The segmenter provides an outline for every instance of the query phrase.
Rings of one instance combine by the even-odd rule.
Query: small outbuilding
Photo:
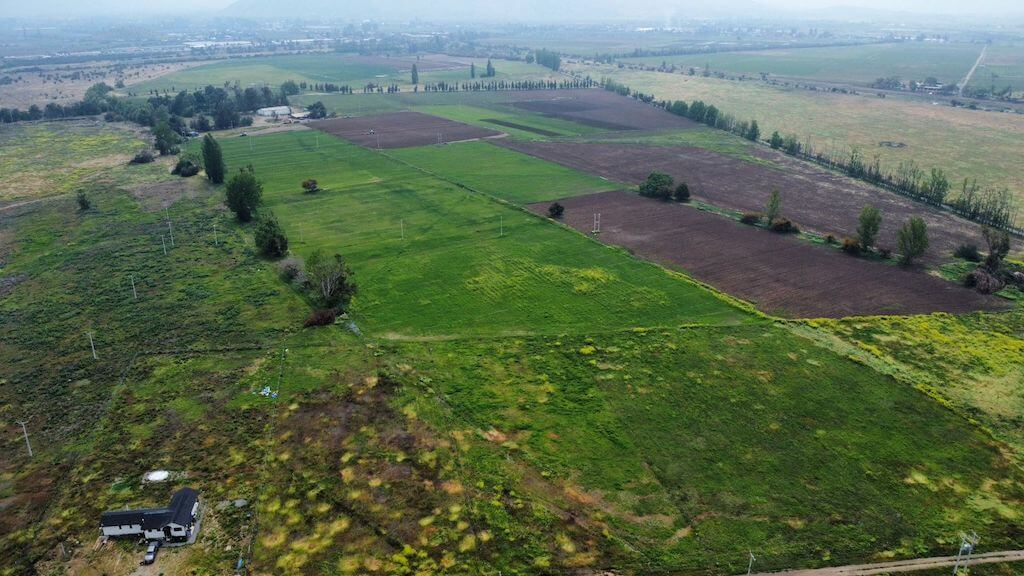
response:
[[[143,537],[147,540],[156,540],[172,542],[180,542],[188,540],[194,528],[199,507],[198,493],[190,488],[182,488],[172,496],[169,507],[163,508],[109,511],[101,514],[101,532],[104,536],[117,538],[124,537]]]

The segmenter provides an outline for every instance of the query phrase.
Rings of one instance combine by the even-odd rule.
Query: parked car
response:
[[[154,563],[156,559],[158,550],[159,550],[161,543],[160,541],[155,541],[150,543],[145,554],[143,559],[140,565],[150,565]]]

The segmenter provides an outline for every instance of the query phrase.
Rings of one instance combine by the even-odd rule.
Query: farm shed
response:
[[[189,488],[183,488],[172,496],[169,506],[164,508],[109,511],[101,514],[101,533],[108,537],[134,537],[141,536],[148,540],[161,540],[175,542],[187,540],[193,531],[199,504],[198,492]]]
[[[268,107],[257,109],[257,115],[264,117],[270,117],[277,116],[282,117],[290,115],[292,111],[289,106],[275,106],[273,107]]]

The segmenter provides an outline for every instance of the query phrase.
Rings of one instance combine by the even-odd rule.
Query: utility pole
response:
[[[93,336],[91,332],[88,332],[87,335],[89,339],[92,353],[94,360],[98,360],[98,355],[97,355],[94,343]]]
[[[503,216],[499,216],[500,228],[499,236],[502,237],[503,237]]]
[[[27,432],[27,420],[23,421],[18,421],[16,422],[22,426],[24,439],[26,443],[27,448],[29,457],[32,458],[33,454],[32,448],[29,440],[29,436]]]
[[[130,275],[130,278],[133,294],[134,299],[136,300],[138,299],[136,287],[134,280],[134,275]]]
[[[402,219],[400,220],[401,228],[401,239],[403,240],[405,239],[404,230],[404,219]]]
[[[167,253],[165,238],[162,234],[161,239],[161,241],[163,249],[163,252],[166,257]]]
[[[748,550],[749,558],[747,576],[750,576],[752,572],[752,568],[753,564],[756,559],[754,555],[750,552]]]
[[[216,222],[214,222],[213,225],[213,230],[215,241],[215,245],[219,246],[219,243],[217,233]]]

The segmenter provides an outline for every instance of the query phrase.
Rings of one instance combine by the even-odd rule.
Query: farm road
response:
[[[899,561],[842,566],[817,569],[791,570],[768,573],[757,573],[752,576],[864,576],[907,572],[950,567],[956,563],[956,556],[922,558]],[[1015,550],[980,554],[973,556],[969,563],[961,562],[961,565],[974,565],[1005,562],[1013,562],[1024,561],[1024,550]]]
[[[970,82],[976,70],[983,61],[987,51],[987,45],[985,45],[976,61],[959,85],[958,95],[963,97],[963,92]]]

